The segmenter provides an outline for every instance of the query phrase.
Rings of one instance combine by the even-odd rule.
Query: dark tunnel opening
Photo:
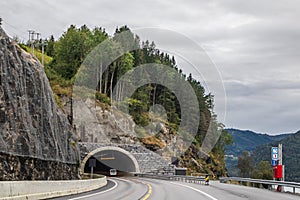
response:
[[[93,168],[93,173],[100,174],[108,176],[110,175],[110,169],[116,169],[117,171],[117,176],[125,176],[131,174],[129,173],[137,172],[136,166],[134,162],[129,156],[122,152],[115,150],[103,150],[97,153],[96,153],[88,159],[86,163],[85,162],[84,171],[86,173],[91,173],[91,164],[90,159],[95,159],[96,160],[96,164]]]

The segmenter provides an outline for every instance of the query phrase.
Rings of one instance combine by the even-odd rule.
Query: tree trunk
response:
[[[102,93],[102,61],[100,64],[100,68],[99,79],[99,93]]]
[[[108,80],[108,73],[109,75],[108,70],[106,70],[105,75],[105,79],[104,92],[103,90],[104,94],[108,95],[107,94],[107,90]]]
[[[116,69],[114,69],[111,76],[110,85],[110,98],[112,103],[112,97],[113,93],[112,89],[113,91],[113,81],[115,70]]]

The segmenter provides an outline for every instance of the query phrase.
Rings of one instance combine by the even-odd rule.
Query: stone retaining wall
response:
[[[42,160],[40,159],[21,156],[17,156],[1,153],[0,154],[0,181],[5,181],[28,180],[67,180],[78,179],[78,165],[52,161]]]

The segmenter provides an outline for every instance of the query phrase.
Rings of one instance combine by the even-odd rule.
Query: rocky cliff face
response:
[[[0,180],[21,179],[59,179],[60,177],[69,178],[74,178],[77,173],[76,171],[79,157],[78,150],[73,134],[72,128],[64,114],[60,111],[55,103],[49,83],[42,66],[37,59],[24,51],[16,44],[10,40],[0,26],[0,159],[1,163],[0,168]],[[55,166],[46,173],[38,173],[49,166]],[[49,173],[53,170],[53,174]]]

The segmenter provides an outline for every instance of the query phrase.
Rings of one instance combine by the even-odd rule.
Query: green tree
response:
[[[238,162],[237,167],[240,171],[240,176],[243,177],[248,177],[248,178],[252,176],[252,173],[254,169],[254,166],[252,158],[249,152],[245,151],[244,151],[242,155],[238,157]]]
[[[84,58],[84,52],[81,50],[86,49],[84,46],[85,45],[84,40],[79,32],[74,25],[71,25],[67,31],[58,41],[55,45],[54,60],[55,64],[53,65],[52,65],[57,72],[63,77],[67,79],[71,79],[74,76],[78,69]]]
[[[263,179],[272,180],[273,178],[273,170],[271,165],[269,161],[260,161],[257,166],[257,167],[253,172],[253,173],[252,177],[256,179]]]
[[[54,50],[55,40],[53,35],[51,35],[46,48],[46,54],[51,57],[55,56],[54,55]]]

